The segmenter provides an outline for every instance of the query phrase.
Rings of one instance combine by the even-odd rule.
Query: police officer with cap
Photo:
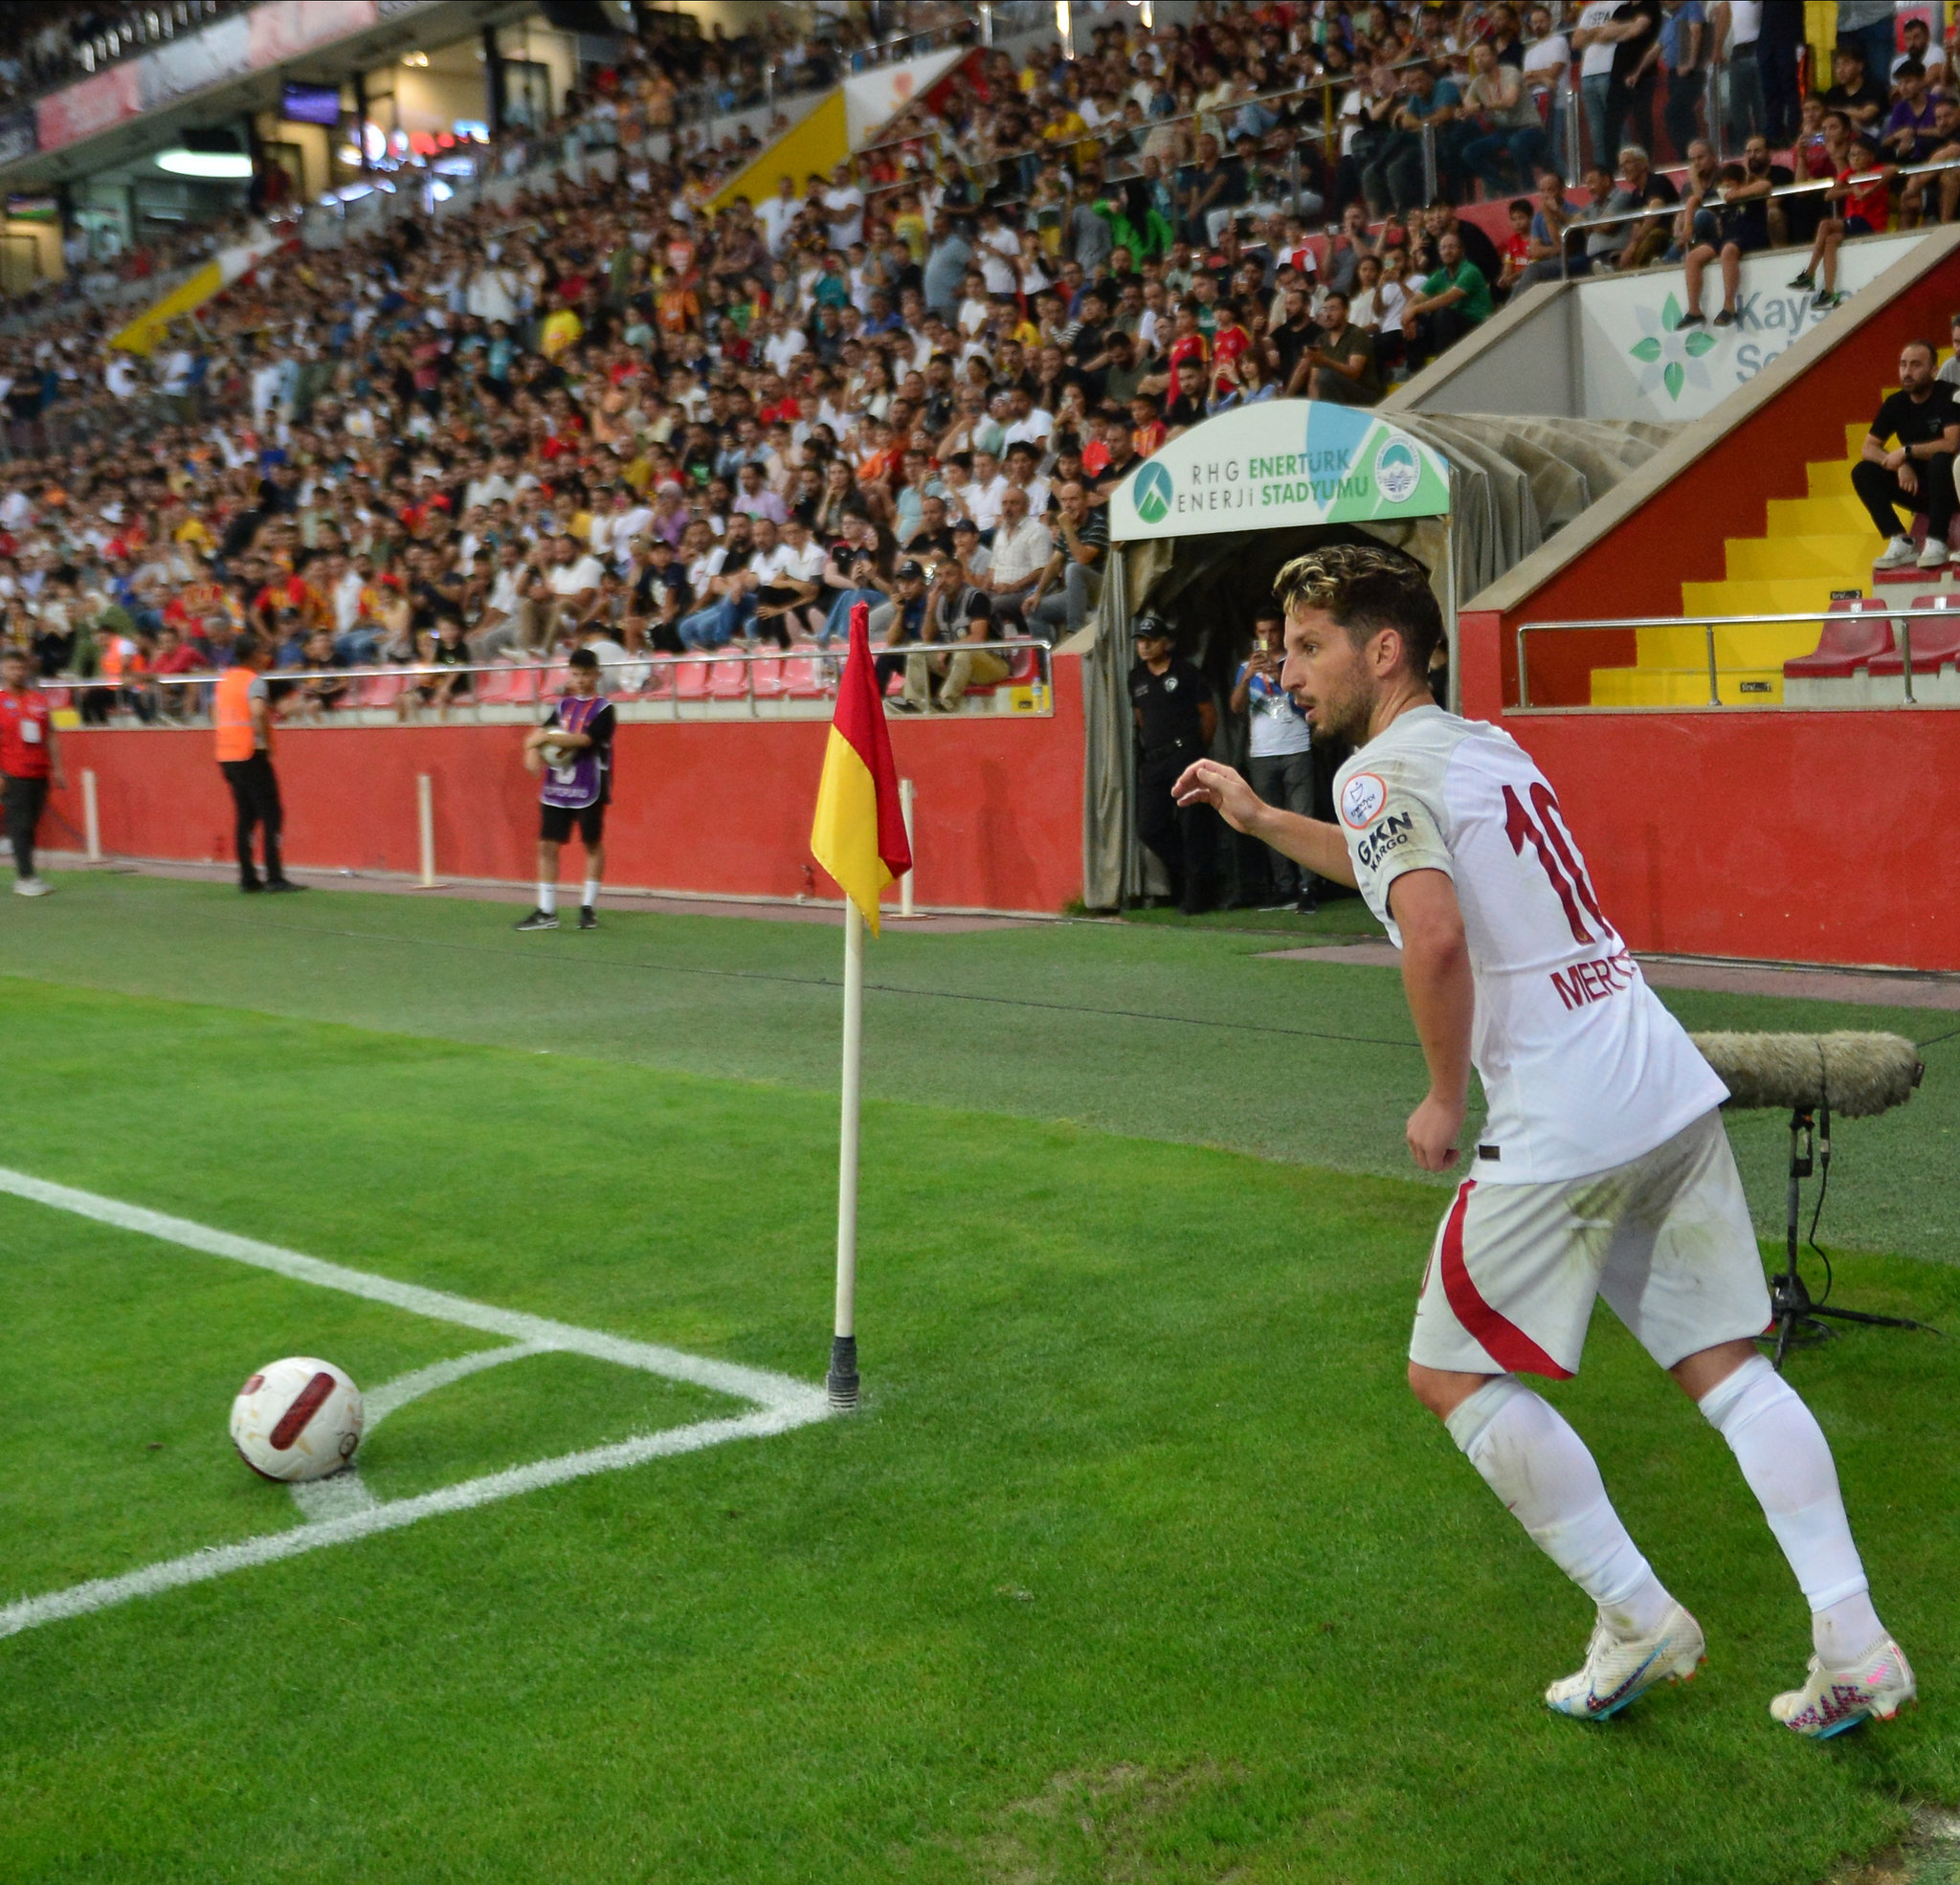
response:
[[[1170,789],[1182,770],[1209,751],[1217,724],[1216,707],[1209,682],[1194,666],[1173,655],[1173,633],[1163,618],[1147,613],[1137,616],[1132,630],[1137,658],[1129,676],[1137,741],[1136,817],[1139,838],[1162,860],[1180,908],[1188,915],[1209,908],[1214,847],[1209,809],[1201,805],[1178,807]]]

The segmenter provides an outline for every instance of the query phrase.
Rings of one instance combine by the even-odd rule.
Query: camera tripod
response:
[[[1827,1320],[1941,1333],[1921,1321],[1835,1307],[1812,1297],[1798,1272],[1798,1257],[1801,1183],[1816,1170],[1821,1183],[1812,1227],[1812,1240],[1828,1185],[1831,1152],[1829,1105],[1794,1107],[1790,1121],[1791,1145],[1788,1177],[1785,1272],[1770,1279],[1772,1310],[1771,1332],[1762,1339],[1773,1342],[1772,1364],[1780,1371],[1789,1346],[1806,1345],[1827,1340],[1836,1333]],[[1827,1272],[1826,1297],[1831,1292],[1829,1258],[1824,1257]]]

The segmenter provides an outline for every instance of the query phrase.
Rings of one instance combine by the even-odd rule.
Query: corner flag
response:
[[[848,651],[828,743],[810,845],[816,860],[845,891],[842,1080],[836,1281],[832,1355],[826,1388],[833,1408],[856,1408],[859,1393],[855,1327],[858,1183],[860,1115],[864,923],[878,933],[880,892],[910,870],[912,863],[877,674],[868,640],[868,607],[860,601],[851,608]]]
[[[880,892],[911,869],[912,861],[899,796],[898,782],[868,633],[868,607],[860,601],[851,609],[848,651],[827,746],[811,841],[813,857],[839,885],[876,935],[880,932]]]

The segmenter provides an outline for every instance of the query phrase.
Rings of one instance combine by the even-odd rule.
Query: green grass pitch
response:
[[[1064,1881],[1815,1881],[1897,1836],[1912,1803],[1960,1801],[1954,1679],[1960,1359],[1950,1339],[1860,1332],[1797,1358],[1793,1376],[1831,1433],[1882,1608],[1919,1666],[1925,1705],[1888,1728],[1810,1747],[1776,1731],[1763,1706],[1808,1652],[1803,1604],[1720,1442],[1602,1311],[1581,1378],[1548,1390],[1590,1440],[1635,1535],[1710,1633],[1703,1677],[1594,1730],[1547,1717],[1537,1692],[1581,1652],[1590,1618],[1402,1386],[1406,1324],[1443,1190],[1406,1174],[1399,1130],[1421,1076],[1392,971],[1265,961],[1274,938],[1164,927],[1073,926],[952,937],[895,931],[870,948],[860,1317],[866,1404],[858,1414],[580,1480],[0,1639],[0,1879],[40,1885],[233,1880]],[[501,907],[345,894],[250,905],[211,886],[70,876],[45,904],[0,908],[1,1165],[473,1300],[815,1381],[827,1355],[835,1151],[836,931],[761,922],[610,915],[597,936],[512,937]],[[250,1367],[281,1353],[324,1353],[368,1386],[493,1343],[479,1334],[0,1195],[0,1604],[303,1522],[288,1495],[245,1474],[223,1432],[228,1399]],[[563,1354],[510,1364],[408,1405],[375,1431],[362,1473],[384,1500],[732,1410],[713,1392]],[[1927,1089],[1899,1115],[1842,1126],[1825,1230],[1844,1300],[1960,1328],[1953,1253],[1960,1040],[1927,1047]],[[1937,1013],[1670,996],[1694,1024],[1944,1031]],[[1736,1120],[1753,1197],[1773,1218],[1774,1121]]]

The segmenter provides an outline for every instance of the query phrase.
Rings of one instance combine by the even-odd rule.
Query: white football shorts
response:
[[[1771,1314],[1763,1263],[1721,1114],[1713,1109],[1659,1146],[1620,1167],[1569,1181],[1498,1186],[1465,1180],[1437,1231],[1415,1318],[1409,1357],[1428,1368],[1470,1373],[1517,1372],[1567,1379],[1579,1365],[1594,1297],[1601,1296],[1655,1361],[1665,1368],[1710,1345],[1761,1334]]]

